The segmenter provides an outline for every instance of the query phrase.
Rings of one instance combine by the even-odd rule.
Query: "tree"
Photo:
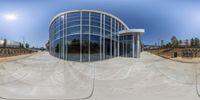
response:
[[[194,42],[195,47],[199,47],[200,43],[199,39],[197,37],[196,39],[195,37]]]
[[[194,47],[195,45],[195,40],[192,38],[190,42],[191,42],[191,46]]]
[[[4,39],[3,47],[6,47],[7,45],[7,39]]]
[[[164,40],[161,40],[161,47],[165,46],[164,45]]]
[[[22,48],[24,48],[24,45],[21,43],[19,43],[19,47]]]
[[[29,48],[29,44],[27,42],[25,45],[25,48]]]
[[[172,36],[171,41],[172,47],[177,47],[178,45],[178,41],[176,37],[174,36]]]
[[[179,45],[180,45],[184,42],[182,40],[179,40]]]
[[[167,43],[165,47],[167,48],[171,48],[172,46],[172,44],[171,43]]]
[[[186,39],[185,43],[188,48],[189,45],[189,41],[190,40]]]

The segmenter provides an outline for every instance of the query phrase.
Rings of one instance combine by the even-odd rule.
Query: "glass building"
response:
[[[50,24],[49,29],[49,50],[50,54],[56,57],[67,60],[74,61],[86,62],[91,61],[97,61],[111,58],[119,56],[128,57],[135,57],[135,58],[139,57],[141,48],[141,36],[144,32],[144,30],[142,29],[129,29],[127,25],[122,21],[118,18],[108,13],[100,11],[92,10],[75,10],[71,11],[68,11],[61,13],[54,17]]]

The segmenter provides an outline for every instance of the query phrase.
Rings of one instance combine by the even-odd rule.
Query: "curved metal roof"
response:
[[[94,10],[72,10],[68,11],[62,12],[58,14],[54,17],[53,18],[50,23],[49,26],[50,28],[51,23],[58,17],[68,13],[77,12],[94,12],[104,14],[116,19],[117,20],[121,23],[128,29],[130,28],[121,20],[117,17],[113,15],[102,11]]]

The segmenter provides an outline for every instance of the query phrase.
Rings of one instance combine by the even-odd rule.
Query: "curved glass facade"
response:
[[[119,31],[128,29],[128,27],[124,24],[120,20],[113,16],[102,12],[88,11],[83,11],[79,10],[81,11],[77,11],[67,12],[62,14],[54,19],[50,25],[50,30],[49,28],[50,34],[50,54],[57,57],[68,60],[75,61],[82,61],[80,62],[89,61],[94,61],[106,59],[118,56],[129,56],[133,54],[129,53],[132,51],[131,45],[133,38],[130,37],[132,36],[120,36],[118,33]]]

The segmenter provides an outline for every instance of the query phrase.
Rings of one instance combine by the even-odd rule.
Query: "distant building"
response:
[[[20,43],[15,41],[9,40],[0,39],[0,47],[4,47],[5,45],[5,47],[16,48],[20,46]]]
[[[190,40],[189,40],[185,39],[187,40],[182,40],[181,44],[179,41],[179,46],[185,47],[186,46],[191,46],[191,44]]]
[[[143,48],[145,50],[149,50],[158,49],[160,47],[157,45],[144,45]]]

